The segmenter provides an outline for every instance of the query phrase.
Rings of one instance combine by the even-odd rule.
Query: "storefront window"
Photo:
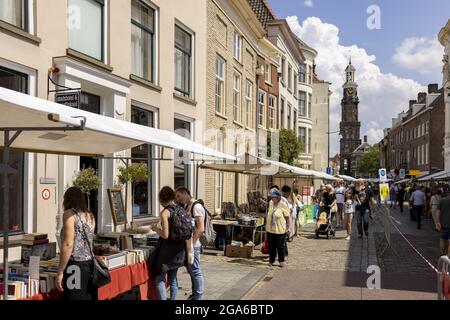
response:
[[[148,216],[152,214],[153,202],[153,186],[152,182],[153,180],[152,176],[153,168],[152,164],[153,146],[144,144],[132,149],[132,163],[146,163],[148,168],[149,176],[148,181],[137,183],[133,185],[133,218],[140,218]],[[145,126],[154,127],[154,116],[153,112],[140,108],[132,106],[131,113],[131,122]]]
[[[24,186],[23,182],[24,178],[24,153],[18,152],[11,152],[9,164],[17,172],[9,175],[9,222],[10,220],[9,230],[13,232],[23,231],[23,218]],[[23,93],[28,93],[28,76],[24,74],[0,67],[0,87],[9,89]],[[4,202],[3,192],[0,192],[0,203],[1,209]],[[0,219],[0,234],[3,233],[4,228],[2,219]],[[3,154],[0,152],[0,164],[3,160]]]
[[[174,175],[174,187],[183,187],[190,188],[190,153],[185,152],[181,150],[175,150],[175,154]],[[191,139],[191,124],[190,122],[178,119],[174,119],[174,132],[179,135],[187,139]]]
[[[69,47],[74,50],[78,51],[89,56],[101,61],[103,60],[103,46],[104,32],[103,28],[104,0],[68,0],[68,8],[69,14],[73,15],[73,19],[71,19],[71,23],[68,23],[68,31]]]

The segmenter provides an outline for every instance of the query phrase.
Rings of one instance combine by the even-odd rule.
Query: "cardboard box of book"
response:
[[[253,256],[254,244],[250,243],[249,244],[242,246],[236,246],[228,245],[226,249],[226,256],[229,257],[247,258],[251,258]]]

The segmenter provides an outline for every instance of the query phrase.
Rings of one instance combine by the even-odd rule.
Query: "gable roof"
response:
[[[266,0],[247,0],[247,1],[260,22],[263,26],[266,31],[267,31],[268,22],[276,19],[276,15],[270,7]]]

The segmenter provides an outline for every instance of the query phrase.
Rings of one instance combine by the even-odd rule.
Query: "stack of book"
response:
[[[38,294],[40,291],[39,284],[40,286],[40,281],[36,279],[31,279],[27,272],[27,270],[24,266],[23,268],[15,268],[17,269],[10,268],[10,272],[8,276],[8,300],[16,300],[30,298]],[[3,273],[1,276],[0,293],[3,293]],[[3,296],[0,297],[3,299]]]
[[[122,251],[118,253],[116,253],[106,254],[101,256],[97,256],[97,258],[103,261],[110,271],[111,270],[116,269],[127,265],[127,253],[126,251]]]
[[[127,258],[126,259],[127,265],[131,265],[140,263],[144,261],[145,261],[145,255],[143,250],[139,249],[129,249],[131,250],[126,250],[127,254]]]
[[[29,256],[39,256],[43,260],[48,260],[56,257],[56,243],[50,243],[47,234],[24,234],[22,242],[22,246],[21,263],[29,263]]]

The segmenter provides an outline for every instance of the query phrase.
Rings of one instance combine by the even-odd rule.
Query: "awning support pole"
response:
[[[126,159],[126,180],[127,182],[125,188],[126,191],[124,192],[126,193],[125,198],[125,217],[127,217],[128,211],[128,191],[129,167],[129,159]],[[127,231],[127,218],[125,221],[125,231]],[[132,212],[132,216],[133,218],[133,214]],[[134,200],[132,199],[131,199],[132,201]],[[132,207],[133,209],[133,206]]]
[[[18,137],[18,131],[10,141],[10,131],[4,131],[4,139],[3,160],[3,164],[4,170],[2,175],[3,185],[3,299],[8,301],[8,280],[9,274],[8,270],[9,266],[8,264],[9,230],[9,190],[8,167],[10,152],[10,146],[13,140]]]

